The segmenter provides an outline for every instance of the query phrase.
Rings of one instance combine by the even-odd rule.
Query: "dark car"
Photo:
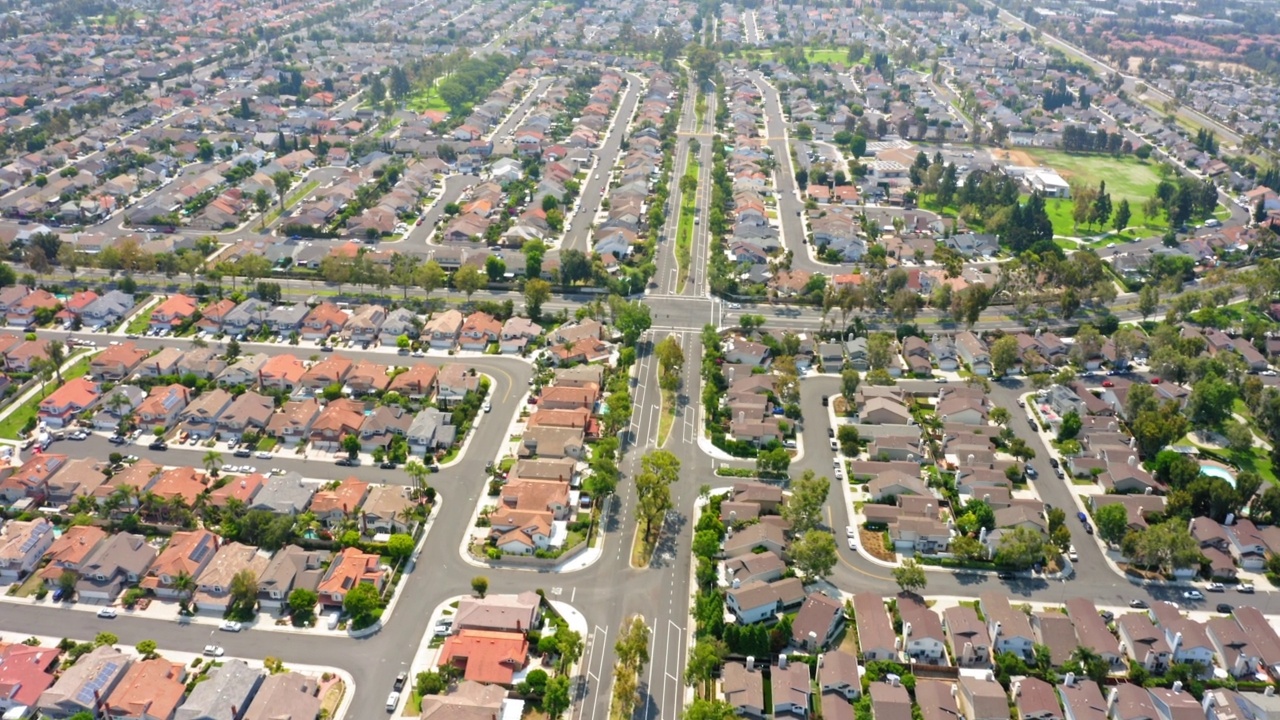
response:
[[[334,352],[334,350],[333,346],[325,344],[321,349],[321,352]]]
[[[1014,580],[1016,577],[1014,573],[1009,571],[1002,571],[997,573],[998,579],[1003,580]]]
[[[126,444],[127,440],[123,437],[116,435],[114,435],[109,438],[109,442],[114,445],[121,445]]]
[[[1035,432],[1039,432],[1039,427],[1034,420],[1028,419],[1028,423],[1031,429]]]
[[[1032,465],[1026,465],[1024,469],[1024,473],[1027,478],[1031,479],[1035,479],[1038,477],[1038,473]]]
[[[1141,609],[1147,609],[1149,606],[1144,600],[1140,599],[1133,599],[1129,604],[1130,608]]]
[[[1087,523],[1087,515],[1082,511],[1078,511],[1077,516],[1078,520],[1082,523]]]
[[[380,463],[379,468],[384,469],[397,469],[397,464],[393,462],[389,461],[384,462]]]
[[[1094,534],[1094,527],[1090,524],[1086,523],[1084,526],[1084,529],[1087,534],[1092,535]]]
[[[822,406],[825,407],[829,406],[829,396],[824,395],[823,397],[822,395]]]
[[[1219,603],[1216,607],[1216,612],[1224,614],[1232,614],[1233,608],[1230,604],[1224,603]]]
[[[834,438],[836,437],[836,433],[834,428],[829,427],[827,430],[828,437],[830,438]]]
[[[355,460],[350,458],[340,458],[334,463],[338,466],[349,467],[354,467],[356,464]]]
[[[1055,458],[1050,457],[1049,462],[1054,469],[1058,469],[1060,466],[1059,461]]]
[[[1108,623],[1113,622],[1115,618],[1114,613],[1104,610],[1099,613],[1102,618]]]
[[[236,457],[247,458],[252,456],[252,451],[248,448],[239,448],[234,451],[232,455]]]
[[[156,441],[151,443],[148,447],[152,450],[159,451],[164,451],[168,449],[167,443],[163,441]]]
[[[402,690],[407,682],[408,676],[407,672],[401,671],[396,677],[392,688],[397,691]]]

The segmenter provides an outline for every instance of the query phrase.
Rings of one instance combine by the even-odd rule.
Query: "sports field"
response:
[[[1155,162],[1143,161],[1131,156],[1089,155],[1073,154],[1057,151],[1038,149],[1029,149],[1022,152],[1038,164],[1054,168],[1064,179],[1081,181],[1096,187],[1101,180],[1105,180],[1114,202],[1127,197],[1131,204],[1145,202],[1153,193],[1160,180]]]
[[[1165,228],[1167,224],[1161,216],[1147,218],[1142,206],[1153,194],[1160,180],[1156,164],[1130,156],[1072,154],[1059,151],[1029,148],[1009,150],[993,150],[994,159],[1029,167],[1044,166],[1053,168],[1068,182],[1082,182],[1095,188],[1104,179],[1114,207],[1123,199],[1129,200],[1131,211],[1130,228],[1146,228],[1150,232],[1134,231],[1137,237],[1147,236]],[[1095,235],[1112,229],[1110,224],[1076,227],[1072,219],[1074,204],[1070,199],[1047,199],[1046,207],[1054,228],[1055,235],[1066,236]]]

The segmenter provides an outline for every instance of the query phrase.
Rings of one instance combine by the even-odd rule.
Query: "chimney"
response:
[[[892,687],[899,687],[901,678],[895,674],[888,674],[887,677]]]
[[[777,658],[777,662],[779,669],[785,670],[787,667],[788,659],[786,653],[780,653]]]
[[[1181,645],[1183,637],[1181,632],[1175,633],[1172,643],[1171,654],[1176,655]]]
[[[745,664],[746,664],[746,669],[749,671],[753,670],[755,660],[754,656],[747,656]]]
[[[1068,687],[1074,687],[1075,681],[1075,673],[1069,672],[1065,675],[1064,685]]]
[[[1178,680],[1173,683],[1172,690],[1173,694],[1177,694],[1181,692],[1183,688],[1183,682]]]
[[[1211,691],[1205,693],[1201,705],[1202,711],[1207,716],[1210,709],[1214,706],[1215,702],[1213,692]],[[1269,695],[1274,693],[1273,687],[1269,686],[1265,692]]]
[[[904,637],[910,637],[912,633],[912,626],[909,622],[904,624],[903,629],[903,633]]]
[[[1118,687],[1112,687],[1108,694],[1107,705],[1109,709],[1114,708],[1118,699]]]
[[[1015,698],[1020,696],[1021,683],[1022,682],[1018,681],[1013,683],[1012,688],[1012,694]]]

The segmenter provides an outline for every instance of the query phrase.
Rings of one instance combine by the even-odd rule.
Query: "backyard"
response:
[[[46,383],[42,393],[37,387],[37,392],[21,405],[14,408],[10,414],[0,422],[0,438],[17,439],[20,433],[30,420],[36,416],[40,402],[59,387],[56,378]],[[90,356],[86,354],[61,374],[65,381],[84,376],[90,371]]]

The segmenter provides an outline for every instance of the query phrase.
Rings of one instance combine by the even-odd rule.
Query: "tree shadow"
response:
[[[677,556],[679,535],[687,523],[686,517],[677,511],[669,510],[665,517],[651,557],[649,567],[655,569],[673,566]]]

